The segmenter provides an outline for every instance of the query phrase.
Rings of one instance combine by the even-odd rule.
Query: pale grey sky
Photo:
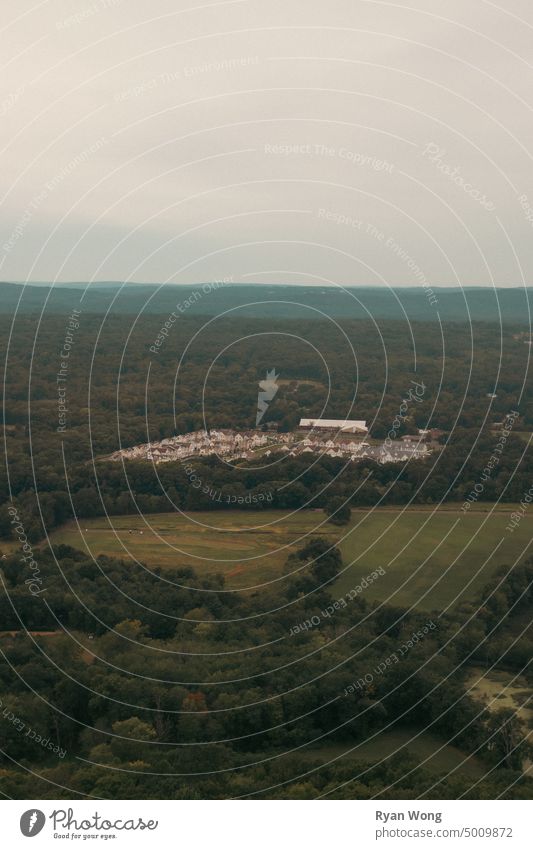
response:
[[[431,285],[516,285],[533,279],[533,9],[529,0],[505,0],[505,6],[483,0],[380,2],[373,0],[239,0],[235,2],[107,0],[51,0],[32,5],[24,0],[2,10],[0,96],[2,186],[0,278],[6,280],[116,280],[190,282],[226,278],[239,282],[265,282],[415,285],[424,277]]]

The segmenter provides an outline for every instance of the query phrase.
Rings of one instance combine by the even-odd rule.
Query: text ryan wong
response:
[[[375,813],[376,820],[386,823],[390,821],[403,821],[407,819],[411,821],[431,821],[440,824],[442,821],[442,812],[429,812],[417,810],[410,810],[406,812],[393,812],[389,813],[379,810],[378,809]]]

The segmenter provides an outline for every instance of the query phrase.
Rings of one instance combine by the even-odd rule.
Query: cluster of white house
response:
[[[383,463],[425,458],[430,453],[427,445],[419,439],[403,439],[387,444],[373,445],[363,440],[348,439],[349,434],[363,436],[368,433],[365,421],[316,420],[301,419],[300,429],[310,434],[264,432],[255,430],[240,432],[226,429],[220,430],[202,430],[120,450],[111,455],[111,460],[148,460],[155,463],[160,463],[216,455],[227,460],[256,459],[259,455],[268,456],[280,451],[288,456],[297,456],[301,454],[318,454],[355,461],[367,458]]]
[[[350,441],[338,442],[331,439],[323,440],[315,437],[302,440],[299,444],[299,450],[291,453],[306,453],[323,454],[334,457],[341,457],[355,461],[367,458],[380,463],[385,463],[405,461],[411,459],[424,459],[431,453],[427,444],[418,440],[414,437],[410,440],[401,440],[386,445],[385,443],[372,445],[364,441]]]
[[[245,458],[256,455],[257,450],[262,448],[273,441],[273,437],[259,431],[235,432],[231,430],[200,430],[185,434],[120,450],[111,455],[111,459],[143,459],[150,460],[156,463],[173,461],[201,456],[208,456],[216,454],[227,459]],[[276,434],[275,441],[279,443],[279,438]]]

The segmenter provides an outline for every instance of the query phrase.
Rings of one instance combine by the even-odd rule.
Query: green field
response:
[[[387,572],[364,591],[365,598],[408,607],[414,605],[424,610],[442,610],[454,602],[470,600],[490,578],[499,565],[524,558],[533,535],[533,515],[526,514],[513,534],[504,531],[513,505],[490,513],[490,505],[476,505],[476,512],[465,514],[454,504],[434,512],[428,508],[365,510],[353,511],[350,525],[342,528],[323,523],[322,511],[300,511],[288,518],[280,511],[243,511],[194,513],[187,516],[173,513],[145,516],[122,516],[84,520],[79,529],[72,522],[51,533],[52,543],[64,543],[91,552],[96,558],[100,553],[138,561],[149,566],[174,567],[188,565],[200,572],[223,573],[229,588],[252,587],[282,576],[284,564],[291,550],[302,545],[306,536],[320,534],[341,547],[345,568],[332,590],[333,595],[341,595],[356,586],[363,577],[379,566]]]
[[[380,578],[365,591],[366,598],[403,606],[415,605],[424,610],[442,610],[453,602],[469,600],[486,584],[498,566],[512,563],[527,556],[533,533],[533,515],[526,515],[512,535],[504,530],[513,506],[509,505],[491,514],[483,512],[480,505],[475,513],[463,514],[460,509],[440,509],[432,516],[430,511],[411,509],[404,512],[380,511],[369,514],[354,514],[350,533],[340,544],[346,569],[337,584],[341,592],[348,592],[357,582],[357,578],[382,565],[387,575]]]
[[[321,747],[298,750],[298,756],[310,761],[326,763],[338,758],[340,763],[355,761],[374,763],[384,761],[397,754],[409,754],[415,756],[428,771],[436,773],[449,773],[457,769],[457,773],[477,778],[482,777],[488,770],[480,759],[461,751],[455,746],[446,743],[432,733],[413,728],[400,728],[379,733],[372,739],[358,743],[325,745]]]
[[[129,515],[83,520],[78,528],[74,522],[70,522],[51,534],[50,539],[55,544],[63,543],[84,550],[90,550],[93,555],[105,554],[126,560],[137,560],[149,566],[159,566],[165,568],[189,566],[200,572],[224,574],[228,587],[241,588],[262,584],[282,575],[284,564],[294,546],[303,545],[303,539],[325,520],[322,511],[301,511],[288,519],[283,511],[210,511],[185,515],[176,513],[152,514],[143,518]],[[324,524],[316,533],[330,535],[334,542],[331,525]]]

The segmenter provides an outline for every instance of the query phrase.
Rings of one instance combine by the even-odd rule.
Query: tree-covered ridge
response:
[[[326,317],[364,320],[371,316],[379,320],[438,322],[458,322],[481,321],[529,326],[533,303],[532,287],[452,287],[408,286],[384,288],[379,286],[282,285],[236,284],[227,278],[187,285],[126,283],[101,283],[44,285],[0,283],[0,314],[24,314],[42,312],[61,313],[69,310],[73,302],[83,296],[87,312],[112,313],[116,315],[167,314],[215,316],[232,309],[241,318],[320,320]]]

